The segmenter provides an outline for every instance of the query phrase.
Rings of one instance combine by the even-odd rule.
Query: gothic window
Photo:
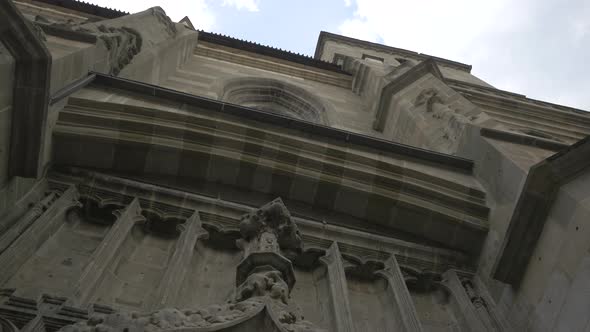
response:
[[[232,103],[257,109],[263,111],[282,115],[319,124],[327,124],[327,119],[324,105],[314,96],[302,88],[278,80],[265,78],[242,78],[233,80],[225,84],[222,100]]]

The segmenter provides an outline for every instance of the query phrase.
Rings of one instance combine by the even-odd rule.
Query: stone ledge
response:
[[[164,217],[173,216],[180,218],[188,218],[198,209],[203,223],[207,229],[212,228],[224,234],[239,233],[239,216],[257,209],[255,203],[230,201],[198,191],[191,192],[140,182],[136,180],[75,168],[58,172],[50,172],[49,177],[50,186],[54,190],[63,191],[71,185],[77,186],[82,196],[91,194],[97,197],[127,204],[136,196],[142,206],[149,206]],[[301,215],[294,213],[294,220],[301,231],[304,244],[304,255],[321,255],[335,241],[339,243],[343,255],[362,264],[369,262],[382,262],[388,258],[393,253],[403,266],[419,271],[428,271],[434,273],[442,273],[451,267],[469,268],[471,263],[467,255],[459,251],[402,240],[372,233],[365,230],[358,230]],[[155,196],[159,202],[153,202]]]
[[[446,59],[432,56],[412,51],[371,42],[344,36],[332,33],[321,31],[316,46],[314,58],[321,59],[323,52],[325,42],[329,40],[334,40],[340,43],[344,43],[358,47],[375,50],[381,52],[396,54],[409,57],[420,62],[428,59],[433,59],[440,64],[443,65],[465,71],[469,73],[472,69],[472,65],[467,65],[462,63]]]
[[[290,61],[293,62],[318,68],[335,72],[347,75],[350,75],[345,72],[338,66],[329,62],[317,59],[311,57],[272,47],[219,34],[212,33],[199,30],[199,41],[204,41],[216,44],[269,56]]]
[[[526,135],[488,128],[481,128],[480,130],[481,136],[505,141],[518,144],[532,146],[537,147],[543,149],[555,151],[560,151],[568,147],[570,145],[562,143],[540,138],[531,137]]]
[[[104,86],[161,98],[228,114],[277,125],[301,130],[308,133],[321,135],[349,143],[378,149],[430,162],[434,162],[444,166],[471,173],[473,169],[473,161],[459,157],[431,151],[351,132],[320,125],[275,114],[261,111],[237,105],[221,102],[216,100],[198,96],[153,85],[106,75],[95,72],[96,76],[94,83]],[[424,66],[430,64],[425,62]]]
[[[537,164],[531,168],[511,219],[504,241],[502,251],[495,265],[493,277],[498,280],[510,284],[514,287],[518,287],[527,269],[528,264],[544,227],[549,212],[554,202],[559,188],[568,182],[585,169],[590,168],[590,135],[584,139]]]

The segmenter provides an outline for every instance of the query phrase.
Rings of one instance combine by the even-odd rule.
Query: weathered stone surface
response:
[[[240,271],[243,261],[238,267],[236,296],[229,303],[209,306],[201,309],[180,310],[169,308],[159,310],[148,314],[126,313],[117,313],[104,316],[93,316],[88,321],[65,327],[61,331],[92,331],[99,330],[128,331],[132,330],[161,331],[182,328],[192,328],[198,331],[218,331],[234,329],[246,329],[246,324],[253,324],[263,331],[322,331],[303,319],[298,312],[298,309],[289,303],[289,295],[290,287],[287,282],[295,283],[294,279],[288,279],[293,273],[290,261],[286,259],[291,270],[286,272],[271,259],[265,261],[249,270]],[[262,252],[278,254],[281,248],[286,249],[301,248],[301,242],[297,229],[292,220],[288,211],[280,199],[276,199],[254,212],[244,215],[240,224],[241,233],[246,246],[255,242],[253,248],[245,250],[245,260]],[[254,319],[257,314],[265,314],[270,324],[247,323]],[[126,210],[133,210],[138,203],[135,199]],[[246,279],[241,281],[240,273],[244,273]],[[125,231],[120,233],[126,235]]]
[[[423,54],[321,32],[315,58],[211,33],[196,31],[188,18],[174,24],[158,6],[132,15],[70,0],[7,1],[7,14],[16,5],[25,15],[9,17],[0,38],[0,73],[5,74],[0,89],[0,241],[0,324],[3,330],[44,331],[320,331],[419,331],[588,330],[588,243],[589,229],[588,141],[570,144],[590,133],[589,114],[496,89],[471,74],[471,66]],[[29,176],[41,169],[39,179],[10,178],[16,168]]]

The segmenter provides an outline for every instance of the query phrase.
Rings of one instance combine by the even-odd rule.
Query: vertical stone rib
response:
[[[46,328],[43,319],[42,315],[38,315],[25,325],[21,330],[23,332],[45,332]]]
[[[388,283],[388,289],[397,309],[397,316],[400,317],[404,331],[423,331],[412,299],[406,285],[405,280],[394,254],[392,254],[385,263],[385,269],[377,272],[378,275],[380,275],[386,279]]]
[[[160,284],[148,305],[148,310],[154,310],[165,307],[174,306],[183,281],[191,261],[197,240],[208,235],[207,231],[202,228],[202,224],[198,213],[196,210],[191,217],[182,225],[182,232],[177,242],[169,264]]]
[[[82,304],[87,304],[90,300],[93,293],[119,251],[119,250],[135,224],[139,221],[144,219],[142,215],[139,201],[136,197],[125,209],[117,219],[98,248],[93,254],[89,263],[84,270],[75,288],[74,294],[75,300]]]
[[[352,313],[350,308],[346,278],[342,259],[337,242],[333,242],[329,249],[326,252],[325,256],[320,258],[321,262],[326,266],[330,293],[334,318],[334,326],[338,332],[354,332],[354,325],[352,319]]]
[[[0,236],[0,253],[7,249],[19,236],[25,232],[27,228],[31,226],[44,212],[51,204],[55,198],[57,194],[55,192],[51,193],[36,204],[30,209],[13,225],[5,232]]]
[[[77,190],[74,186],[70,186],[59,199],[49,206],[45,212],[42,212],[42,208],[37,206],[31,212],[26,214],[25,218],[22,222],[22,233],[14,234],[10,233],[4,234],[8,237],[2,237],[2,241],[6,241],[6,248],[0,255],[0,285],[5,284],[18,270],[57,230],[62,225],[65,220],[66,212],[72,207],[79,204],[78,199],[79,195]]]
[[[471,331],[488,331],[488,329],[479,318],[476,310],[466,292],[457,274],[454,270],[449,270],[443,275],[445,284],[451,292],[457,306],[460,316],[462,328]]]
[[[494,328],[501,331],[508,331],[512,330],[512,329],[509,323],[499,312],[493,299],[488,292],[486,287],[479,277],[475,276],[473,279],[473,282],[479,295],[484,299],[490,318],[494,325]]]

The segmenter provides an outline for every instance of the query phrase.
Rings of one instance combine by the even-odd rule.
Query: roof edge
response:
[[[384,52],[397,54],[414,58],[417,60],[422,61],[429,58],[434,59],[437,63],[459,69],[470,73],[473,66],[459,62],[408,50],[385,45],[354,38],[324,31],[321,31],[318,38],[314,55],[314,59],[321,59],[325,42],[329,40],[333,40],[351,44],[364,48],[373,49]]]
[[[34,1],[56,6],[100,17],[107,19],[111,19],[129,15],[130,13],[111,8],[104,7],[100,6],[90,3],[81,1],[73,0],[34,0]]]
[[[338,65],[311,57],[303,54],[295,53],[290,51],[277,48],[229,36],[205,31],[201,30],[197,30],[199,34],[199,40],[224,46],[243,50],[292,62],[317,68],[350,76],[350,73],[343,70]]]

